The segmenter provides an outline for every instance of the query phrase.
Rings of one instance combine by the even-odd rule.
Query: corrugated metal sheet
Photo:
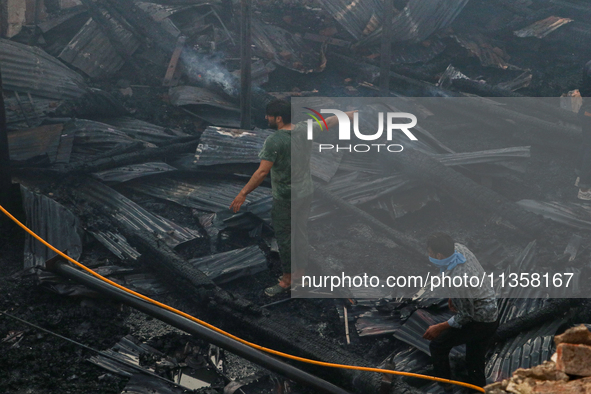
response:
[[[21,191],[25,213],[27,218],[26,225],[38,235],[61,251],[67,251],[67,255],[75,259],[79,258],[82,252],[81,228],[77,217],[60,204],[49,198],[33,192],[21,184]],[[27,234],[25,239],[24,268],[30,268],[36,266],[45,266],[45,262],[57,254]]]
[[[322,67],[319,53],[313,49],[313,47],[304,41],[301,35],[297,35],[290,32],[277,26],[268,24],[258,19],[252,19],[252,41],[254,45],[253,51],[255,55],[273,61],[277,64],[292,70],[304,73],[308,73],[316,71],[322,71]]]
[[[508,63],[510,56],[502,49],[493,45],[483,36],[479,34],[457,34],[453,36],[460,45],[465,48],[480,60],[481,64],[484,66],[491,66],[503,69],[519,69],[519,68]]]
[[[453,315],[450,311],[440,312],[433,314],[423,309],[417,309],[411,316],[402,326],[401,328],[394,333],[394,337],[406,343],[415,347],[430,356],[429,345],[429,341],[422,337],[429,326],[446,321]],[[451,352],[452,355],[461,353],[458,347],[454,347]]]
[[[79,188],[79,192],[83,194],[86,201],[99,205],[120,222],[125,224],[132,229],[148,231],[155,234],[162,239],[165,243],[174,248],[179,245],[202,237],[197,231],[191,230],[181,226],[167,219],[151,213],[113,189],[96,181],[91,181]]]
[[[234,199],[246,184],[247,180],[239,181],[232,180],[214,179],[190,180],[192,181],[159,177],[158,179],[152,178],[126,184],[130,189],[156,197],[177,203],[183,206],[211,212],[216,212],[222,210],[229,210],[230,205]],[[271,190],[264,187],[259,187],[248,195],[244,207],[246,209],[248,205],[271,195]]]
[[[58,60],[40,49],[4,39],[0,39],[0,59],[2,59],[2,80],[4,90],[9,90],[32,94],[41,97],[52,99],[71,99],[80,97],[88,92],[83,77],[68,68]]]
[[[588,205],[568,202],[544,202],[526,199],[517,202],[517,204],[526,210],[543,216],[544,217],[577,229],[591,230],[591,209]]]
[[[219,284],[228,282],[244,276],[252,275],[267,269],[267,263],[265,255],[258,246],[252,246],[246,248],[234,250],[209,256],[188,260],[193,266],[204,273],[215,282]]]
[[[355,321],[355,325],[358,335],[361,337],[390,334],[395,332],[401,327],[402,322],[399,316],[395,316],[381,312],[380,312],[374,308],[359,315]]]
[[[195,105],[199,106],[204,105],[231,111],[239,111],[237,104],[231,102],[217,94],[204,88],[193,86],[177,86],[169,89],[169,97],[171,104],[176,106]]]
[[[491,163],[517,159],[531,158],[530,150],[530,146],[523,146],[521,147],[514,147],[498,149],[494,149],[483,151],[467,152],[448,154],[432,154],[432,156],[447,166],[463,165],[483,163]]]
[[[67,45],[58,56],[62,60],[75,67],[91,77],[96,78],[109,76],[119,70],[123,66],[124,61],[112,45],[110,40],[96,21],[90,18],[86,23]],[[108,21],[111,33],[117,37],[119,42],[127,55],[132,55],[139,46],[139,42],[135,38],[132,33],[122,27],[116,20],[105,13],[105,17]]]
[[[62,136],[63,124],[51,125],[43,126],[33,129],[8,133],[8,139],[11,161],[26,161],[33,158],[46,159],[50,163],[68,163],[72,147],[72,139],[68,136]]]
[[[274,131],[261,129],[247,130],[225,128],[210,126],[202,133],[195,157],[195,164],[206,166],[224,164],[260,163],[258,155],[267,137],[271,135]],[[325,152],[320,155],[317,142],[313,144],[310,166],[311,174],[316,177],[325,181],[330,181],[339,167],[343,152]]]
[[[92,156],[109,151],[116,148],[136,143],[139,141],[130,137],[125,133],[109,125],[102,123],[88,120],[76,119],[65,124],[64,129],[64,134],[74,135],[74,143],[71,161],[78,161],[88,160]]]
[[[142,255],[127,242],[126,238],[119,234],[108,231],[89,231],[101,244],[121,260],[126,260],[135,261]]]
[[[332,15],[335,20],[348,32],[357,40],[362,38],[364,30],[374,15],[383,15],[383,2],[379,0],[320,0],[318,1],[322,8]]]
[[[183,132],[175,129],[166,128],[149,123],[138,119],[126,117],[121,117],[119,118],[111,118],[101,121],[104,123],[112,126],[125,133],[129,136],[136,139],[146,141],[157,145],[175,138],[189,136],[189,134]]]
[[[409,2],[404,9],[394,16],[391,37],[392,42],[412,42],[417,43],[423,41],[437,31],[449,26],[459,14],[468,2],[468,0],[414,0]],[[381,27],[360,41],[361,45],[375,44],[379,44],[382,30]]]
[[[493,382],[509,377],[516,368],[528,368],[542,363],[551,357],[554,344],[553,337],[560,326],[566,322],[566,319],[558,319],[553,321],[549,321],[539,326],[524,332],[494,347],[491,352],[491,356],[486,365],[485,373],[488,381]]]
[[[392,63],[399,64],[426,63],[433,59],[444,51],[447,46],[441,39],[435,37],[423,43],[409,45],[398,47],[400,46],[395,47],[391,56]]]
[[[196,164],[205,166],[221,164],[238,163],[259,163],[260,159],[258,155],[266,138],[274,132],[270,130],[259,129],[249,130],[233,129],[210,126],[202,133],[198,147],[195,156]]]
[[[94,176],[104,182],[111,183],[119,183],[146,176],[158,174],[165,172],[177,171],[177,169],[165,163],[159,162],[149,162],[151,163],[146,163],[127,166],[117,168],[100,172],[93,173]]]
[[[20,99],[6,90],[5,95],[5,104],[8,128],[14,130],[30,127],[35,127],[41,124],[41,123],[47,115],[52,113],[60,106],[63,101],[59,100],[43,98],[31,95],[30,100],[28,95],[19,95]]]
[[[542,38],[546,36],[560,27],[574,20],[567,18],[563,18],[555,16],[551,16],[547,18],[536,22],[524,28],[513,32],[518,37],[533,37]]]

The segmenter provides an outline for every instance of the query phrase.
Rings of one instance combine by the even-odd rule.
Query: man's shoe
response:
[[[265,294],[270,297],[273,297],[278,295],[289,291],[291,289],[282,287],[280,284],[276,284],[276,285],[269,287],[265,289]]]
[[[587,201],[591,200],[591,189],[586,190],[588,191],[584,191],[581,189],[579,189],[578,195],[578,199]]]

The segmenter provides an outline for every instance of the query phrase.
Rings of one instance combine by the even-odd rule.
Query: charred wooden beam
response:
[[[10,163],[10,158],[8,141],[6,111],[3,94],[1,70],[0,71],[0,204],[8,208],[10,201],[10,193],[12,182]]]
[[[241,129],[251,129],[251,103],[252,99],[251,94],[252,87],[251,54],[251,0],[241,0],[241,83],[240,100],[241,122]]]
[[[380,91],[382,95],[389,95],[390,68],[391,58],[391,49],[392,45],[391,40],[391,36],[393,20],[393,4],[392,0],[384,0],[384,15],[382,25],[381,49],[380,60]]]

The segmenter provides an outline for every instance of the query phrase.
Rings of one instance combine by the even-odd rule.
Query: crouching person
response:
[[[482,387],[486,385],[485,373],[485,355],[489,344],[498,326],[498,310],[497,303],[493,289],[488,286],[476,287],[467,286],[449,289],[456,296],[448,301],[450,308],[455,314],[447,321],[429,327],[422,337],[431,341],[430,350],[434,368],[434,376],[446,379],[451,379],[451,371],[449,357],[450,352],[453,347],[466,344],[466,363],[469,383]],[[480,278],[484,275],[484,270],[472,252],[465,246],[454,242],[450,235],[443,233],[435,233],[428,238],[427,245],[429,260],[439,268],[441,273],[451,277],[467,275],[469,277],[476,276]],[[452,392],[452,385],[444,384],[445,392]]]

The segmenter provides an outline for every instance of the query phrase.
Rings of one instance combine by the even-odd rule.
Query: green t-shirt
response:
[[[306,122],[300,122],[293,126],[293,130],[278,130],[267,138],[259,155],[259,159],[273,162],[271,173],[272,195],[274,199],[289,201],[305,197],[313,193],[313,185],[310,170],[310,161],[312,145],[312,141],[307,140],[307,126]],[[318,126],[314,124],[314,134],[319,130]],[[293,155],[294,160],[292,160],[292,151]]]

